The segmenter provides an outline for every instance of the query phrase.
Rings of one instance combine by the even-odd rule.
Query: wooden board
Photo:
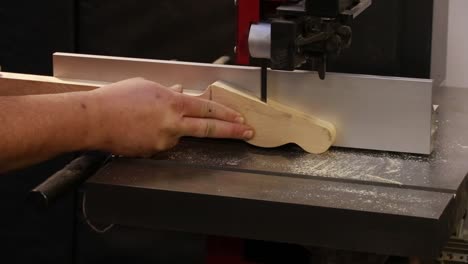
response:
[[[315,72],[294,71],[296,72],[268,71],[268,87],[269,99],[332,123],[336,128],[337,134],[334,146],[413,153],[429,154],[432,150],[432,96],[433,80],[345,74],[329,73],[324,81],[320,80]],[[202,90],[216,81],[221,80],[233,86],[247,90],[255,96],[259,96],[260,86],[260,69],[255,67],[205,64],[195,63],[75,54],[57,53],[54,56],[54,76],[63,78],[84,79],[111,82],[133,77],[139,76],[168,85],[178,83],[189,89]]]
[[[233,87],[222,82],[216,82],[209,87],[211,100],[227,106],[243,114],[247,123],[253,127],[255,131],[255,135],[253,139],[247,142],[254,145],[264,147],[276,147],[290,143],[295,143],[310,153],[322,153],[329,149],[335,140],[336,134],[335,128],[332,124],[278,103],[272,100],[267,103],[262,102],[257,98],[244,92],[241,92]]]
[[[311,153],[322,153],[329,149],[335,139],[335,129],[332,124],[282,105],[273,101],[269,101],[268,104],[261,102],[258,98],[239,91],[233,87],[221,82],[216,82],[208,87],[203,93],[196,94],[192,92],[187,93],[218,102],[234,109],[244,115],[247,124],[251,125],[255,131],[255,137],[248,143],[262,147],[275,147],[290,143],[296,143],[305,150]],[[61,79],[54,77],[0,72],[0,96],[15,96],[38,94],[47,94],[80,91],[86,91],[98,88],[109,83],[80,80]]]
[[[26,95],[49,94],[91,90],[106,84],[102,82],[95,82],[91,81],[87,82],[66,79],[47,76],[24,74],[4,72],[0,72],[0,96],[19,96]]]

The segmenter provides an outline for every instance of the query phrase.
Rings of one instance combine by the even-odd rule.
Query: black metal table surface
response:
[[[335,148],[322,155],[306,154],[296,146],[290,145],[274,149],[265,149],[254,147],[242,142],[219,140],[184,140],[175,149],[159,154],[151,159],[115,159],[104,167],[85,184],[86,208],[89,218],[93,221],[148,228],[175,230],[196,233],[295,243],[314,246],[406,256],[420,256],[433,257],[437,255],[465,213],[468,163],[468,89],[452,88],[442,88],[435,97],[435,103],[440,104],[436,122],[439,128],[435,138],[433,155],[428,156]]]

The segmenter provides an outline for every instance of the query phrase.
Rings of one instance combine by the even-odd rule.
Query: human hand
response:
[[[92,144],[102,150],[106,150],[118,155],[146,157],[175,146],[182,136],[243,139],[248,140],[252,138],[254,133],[251,127],[243,124],[244,120],[238,112],[212,101],[198,98],[180,93],[182,88],[170,89],[159,84],[140,78],[134,78],[105,86],[89,92],[95,115],[91,115],[91,129],[96,132]]]

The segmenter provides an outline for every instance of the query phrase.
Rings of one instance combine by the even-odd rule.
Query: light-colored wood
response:
[[[112,83],[110,82],[80,80],[64,78],[60,78],[49,76],[25,74],[5,72],[0,72],[0,96],[17,96],[28,95],[51,94],[84,91],[89,91]],[[210,99],[210,94],[208,90],[204,91],[201,91],[185,89],[183,94],[186,94],[206,99]]]
[[[336,132],[333,124],[324,121],[275,102],[271,100],[266,103],[262,102],[257,98],[244,92],[242,92],[223,82],[216,82],[209,87],[211,94],[211,100],[227,106],[243,114],[247,124],[252,126],[255,131],[255,137],[248,142],[253,145],[268,148],[281,146],[290,143],[295,143],[308,152],[317,154],[322,153],[329,149],[336,137]]]
[[[70,92],[81,91],[86,91],[98,88],[107,83],[100,82],[71,80],[47,76],[14,73],[4,72],[0,72],[0,96],[18,96],[27,95],[50,94]]]
[[[296,143],[309,153],[321,153],[327,150],[333,143],[336,133],[333,125],[329,123],[282,105],[273,101],[266,103],[261,102],[258,98],[238,90],[222,82],[216,82],[208,87],[205,91],[201,92],[188,91],[183,93],[217,102],[225,105],[243,114],[247,123],[255,129],[255,137],[248,143],[262,147],[275,147],[290,143]],[[61,79],[55,77],[10,73],[0,72],[0,96],[12,96],[59,93],[92,90],[100,87],[108,83],[79,80]]]
[[[334,146],[367,149],[428,154],[432,152],[432,98],[433,80],[348,74],[328,73],[326,80],[320,80],[315,72],[296,71],[292,72],[278,71],[268,71],[268,99],[335,124],[337,135]],[[260,93],[260,69],[255,67],[205,64],[175,61],[168,61],[76,54],[55,53],[54,58],[54,76],[62,78],[83,79],[111,82],[138,76],[167,85],[178,83],[185,88],[203,90],[209,85],[219,80],[224,81],[234,86],[247,90],[259,98]]]

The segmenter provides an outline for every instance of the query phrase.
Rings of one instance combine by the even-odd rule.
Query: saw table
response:
[[[441,106],[436,116],[438,129],[434,143],[435,152],[430,156],[334,148],[322,155],[307,154],[295,146],[290,145],[275,149],[261,149],[236,141],[187,139],[170,151],[159,154],[152,159],[145,160],[117,158],[98,171],[84,186],[87,215],[92,222],[158,229],[176,230],[185,232],[284,242],[339,249],[405,256],[436,257],[463,217],[467,206],[468,138],[468,89],[441,88],[433,101]]]

